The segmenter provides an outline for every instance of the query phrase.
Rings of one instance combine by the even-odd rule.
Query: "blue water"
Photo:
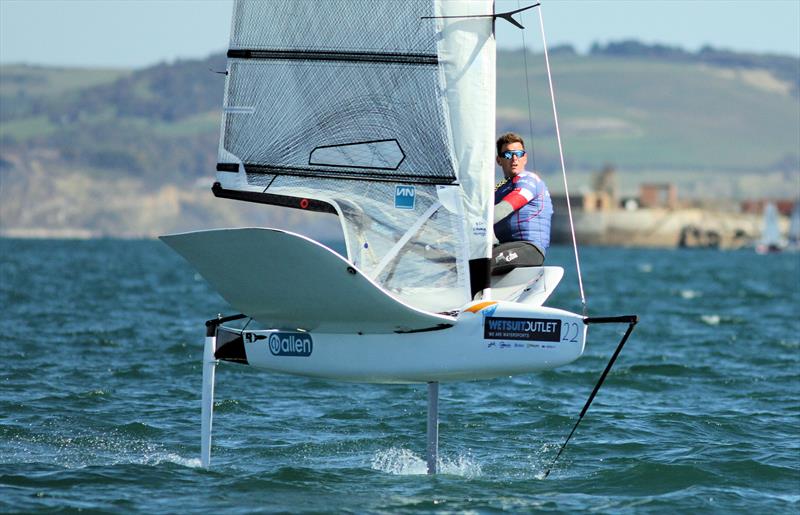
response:
[[[212,469],[199,468],[199,403],[204,320],[232,310],[178,257],[158,241],[33,241],[0,239],[0,304],[3,314],[0,414],[0,512],[74,511],[177,512],[464,512],[594,511],[611,513],[704,512],[797,513],[800,508],[800,258],[797,254],[758,256],[751,252],[680,251],[585,248],[580,256],[591,315],[640,314],[641,320],[602,390],[549,478],[541,478],[577,416],[625,327],[592,327],[586,356],[567,367],[541,374],[440,386],[442,475],[424,475],[426,386],[386,386],[340,383],[267,373],[225,362],[218,369]],[[570,248],[553,248],[547,260],[568,270],[549,305],[580,310]]]

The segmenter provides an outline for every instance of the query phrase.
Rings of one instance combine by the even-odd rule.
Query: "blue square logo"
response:
[[[397,185],[395,192],[395,207],[399,209],[414,209],[415,205],[415,186]]]

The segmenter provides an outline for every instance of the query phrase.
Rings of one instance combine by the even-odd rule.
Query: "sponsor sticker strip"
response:
[[[263,339],[268,339],[268,346],[271,354],[275,356],[304,357],[310,356],[313,351],[313,340],[310,334],[301,333],[274,332],[266,336],[258,335],[254,333],[245,333],[245,341],[251,343]]]
[[[542,319],[498,317],[486,316],[484,323],[484,339],[501,340],[514,340],[558,342],[561,338],[561,321],[558,319]]]

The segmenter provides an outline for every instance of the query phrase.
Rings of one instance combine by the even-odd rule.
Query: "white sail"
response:
[[[762,231],[759,245],[768,248],[779,248],[785,246],[785,240],[782,238],[779,225],[779,215],[775,204],[770,202],[765,207]]]
[[[217,194],[238,197],[231,192],[246,192],[249,200],[337,213],[342,223],[349,260],[389,291],[413,305],[435,311],[451,310],[470,300],[470,260],[489,258],[491,240],[486,224],[490,216],[495,97],[494,44],[491,18],[440,18],[492,13],[492,1],[423,0],[343,0],[276,2],[237,0],[234,8],[219,155]]]
[[[437,3],[437,11],[444,21],[441,31],[443,36],[439,43],[439,55],[443,62],[446,104],[452,131],[453,148],[462,198],[465,239],[468,243],[469,260],[473,263],[484,261],[482,265],[487,268],[493,240],[493,233],[489,221],[493,219],[493,186],[496,90],[496,53],[492,18],[481,17],[461,18],[465,16],[483,16],[493,12],[493,1],[452,2],[444,0]]]

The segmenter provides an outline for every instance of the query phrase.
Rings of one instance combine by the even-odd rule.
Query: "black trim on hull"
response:
[[[247,317],[247,315],[242,314],[238,314],[225,317],[218,316],[217,318],[210,319],[205,322],[206,330],[206,337],[214,337],[216,334],[216,330],[218,326],[224,323],[231,321],[242,319]]]
[[[255,49],[229,49],[226,56],[230,59],[292,60],[309,61],[365,62],[370,63],[383,63],[417,65],[438,65],[438,56],[434,54],[410,53],[357,52],[323,51],[301,50]]]
[[[435,331],[446,329],[453,326],[453,324],[442,323],[435,326],[426,328],[419,329],[405,330],[397,330],[393,332],[400,334],[406,334],[426,332]]]
[[[220,326],[217,331],[217,344],[214,356],[216,359],[248,365],[249,363],[246,354],[242,332],[235,332]]]
[[[219,182],[215,182],[212,187],[212,191],[216,197],[270,205],[275,205],[285,207],[317,212],[329,213],[337,216],[334,206],[324,201],[281,195],[266,193],[224,189]]]

